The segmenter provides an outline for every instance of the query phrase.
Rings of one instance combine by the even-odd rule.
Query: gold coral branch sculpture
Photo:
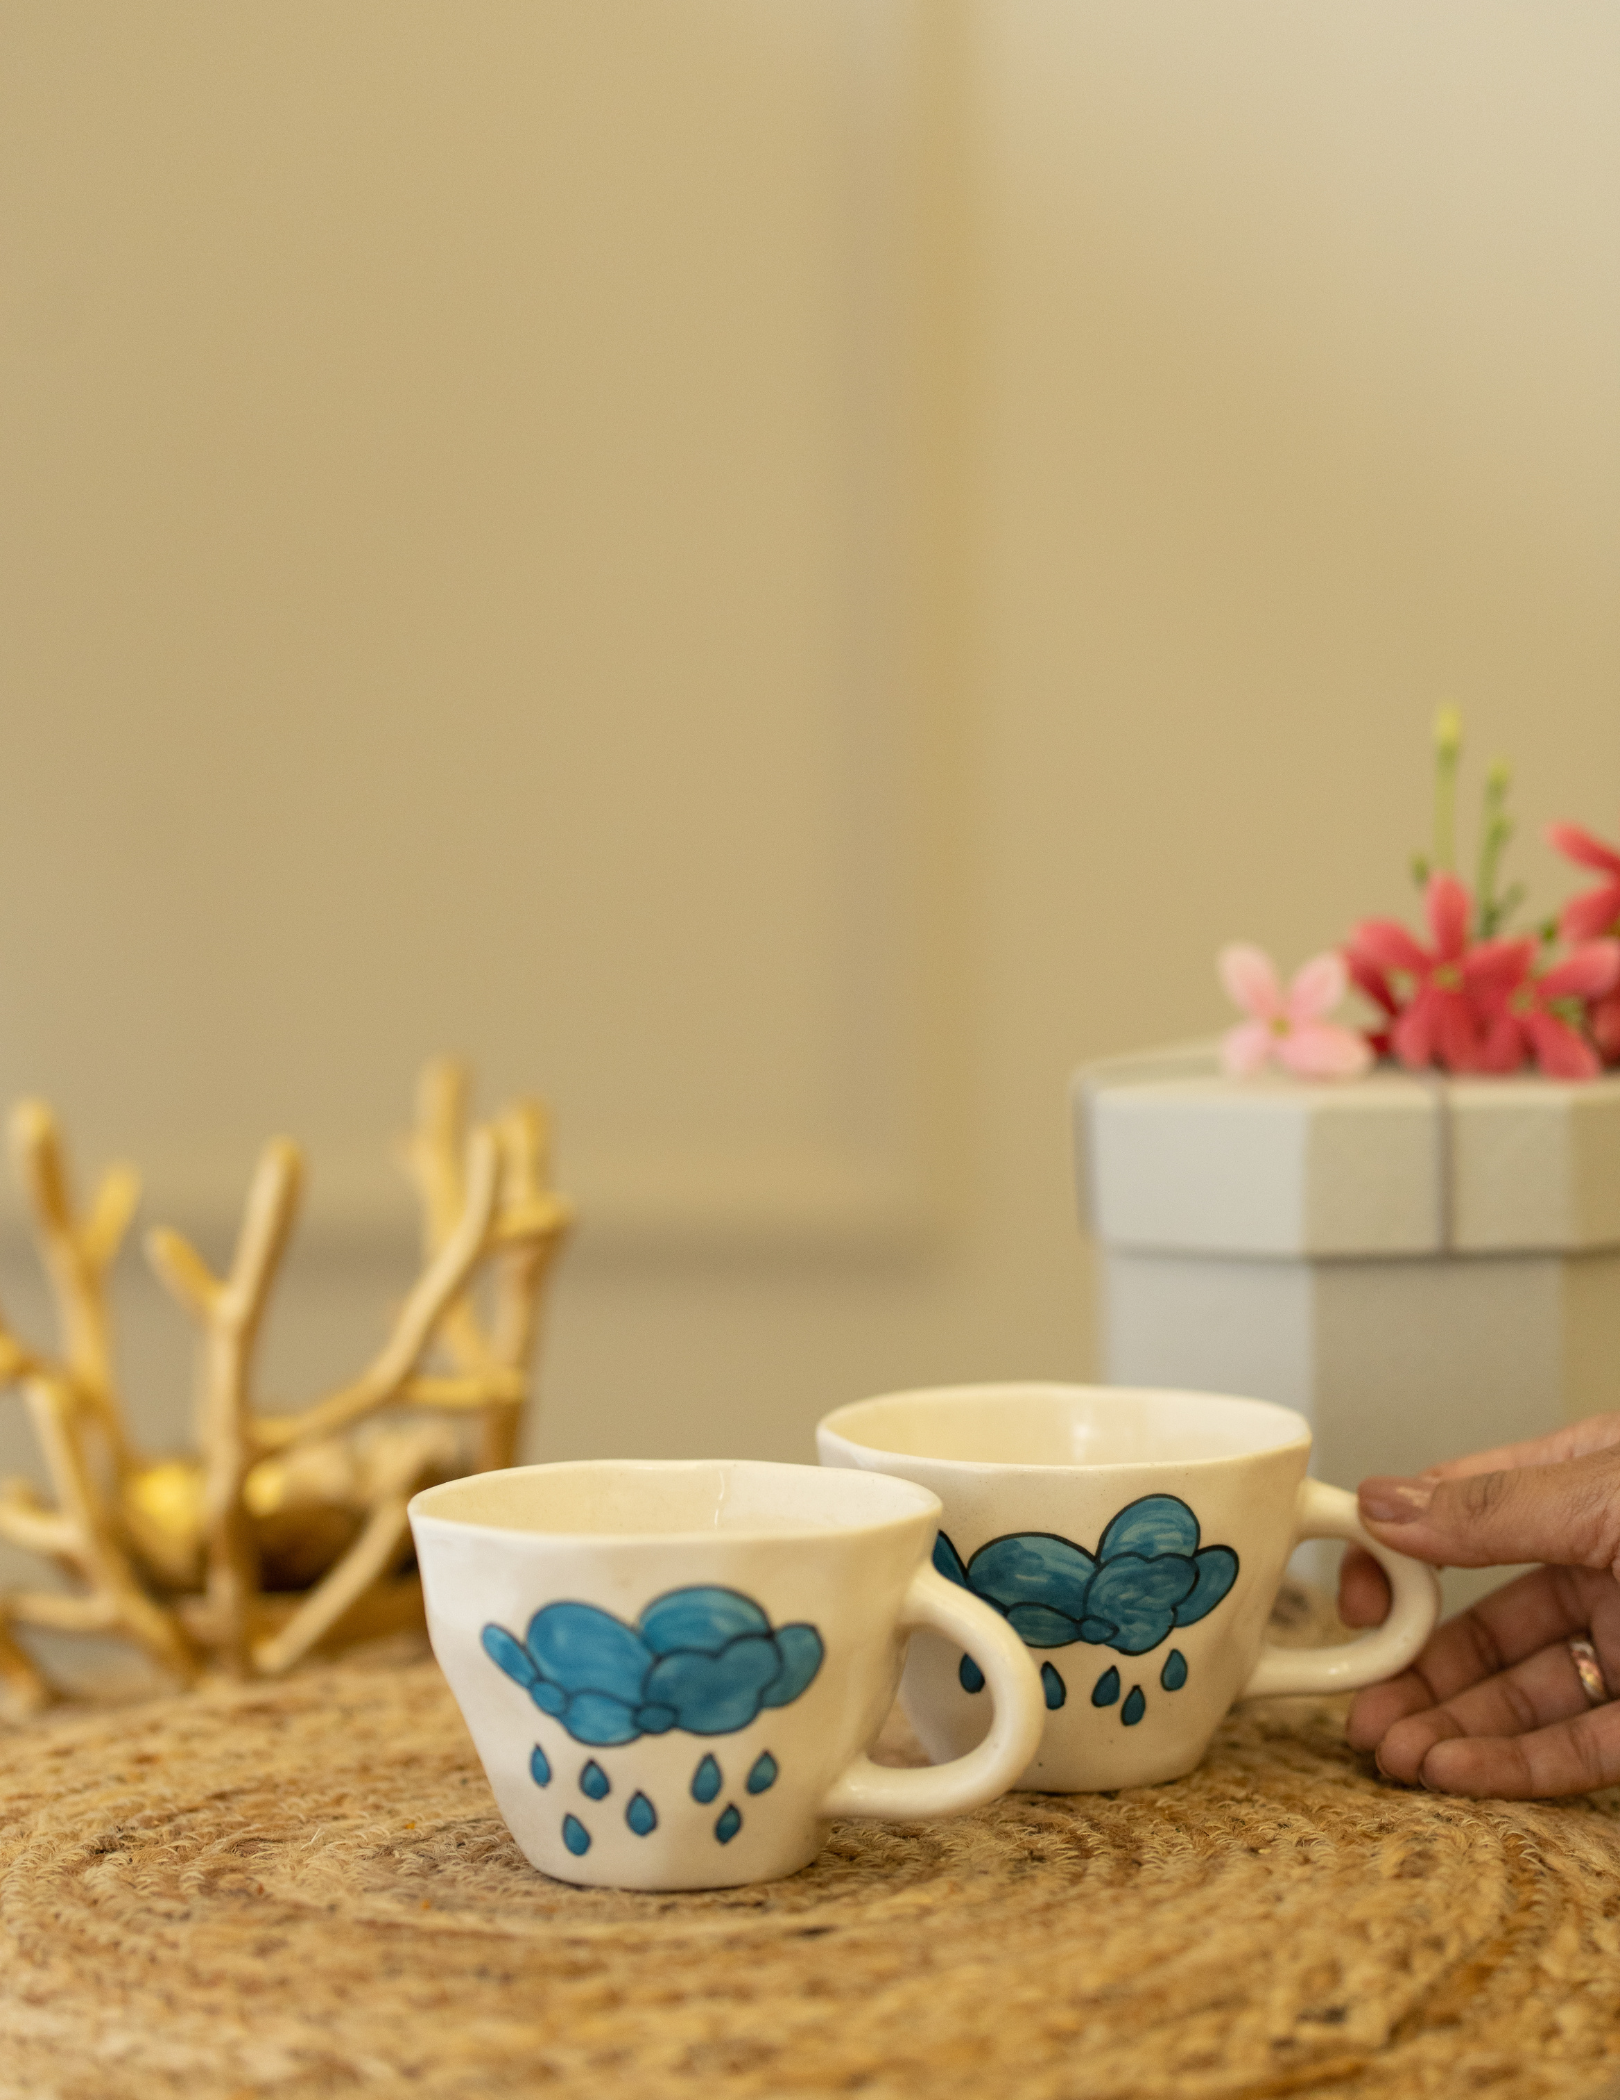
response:
[[[53,1696],[47,1678],[14,1634],[17,1627],[118,1634],[132,1640],[172,1679],[189,1684],[210,1660],[239,1676],[279,1675],[313,1652],[420,1621],[420,1591],[409,1556],[406,1502],[429,1481],[512,1463],[518,1447],[547,1274],[572,1219],[569,1204],[549,1187],[549,1119],[540,1103],[524,1102],[468,1132],[465,1070],[447,1059],[424,1070],[404,1159],[424,1210],[423,1265],[380,1351],[356,1378],[300,1411],[260,1412],[254,1390],[256,1342],[299,1200],[303,1161],[295,1144],[276,1138],[259,1155],[229,1271],[217,1277],[181,1234],[158,1228],[145,1241],[152,1268],[199,1328],[197,1451],[149,1459],[133,1446],[114,1374],[105,1282],[137,1205],[138,1179],[127,1166],[109,1169],[82,1217],[73,1206],[61,1137],[49,1108],[27,1101],[14,1112],[10,1134],[62,1331],[58,1357],[31,1350],[0,1315],[0,1382],[24,1395],[56,1500],[48,1503],[27,1480],[0,1482],[0,1539],[52,1559],[71,1587],[0,1591],[0,1679],[13,1712],[35,1711]]]

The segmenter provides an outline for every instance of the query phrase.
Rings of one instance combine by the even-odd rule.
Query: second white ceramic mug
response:
[[[433,1648],[466,1721],[503,1817],[529,1861],[562,1881],[648,1890],[732,1886],[793,1873],[817,1853],[830,1817],[933,1818],[983,1804],[1011,1786],[1040,1741],[1043,1706],[1034,1664],[1001,1616],[928,1565],[942,1512],[930,1491],[896,1478],[843,1480],[812,1467],[731,1461],[590,1461],[490,1472],[424,1490],[409,1504]],[[954,1653],[970,1652],[987,1680],[974,1743],[958,1758],[926,1770],[882,1768],[865,1755],[892,1704],[909,1630],[932,1628]]]
[[[939,1496],[944,1512],[933,1558],[939,1572],[999,1610],[1040,1661],[1047,1713],[1040,1747],[1020,1784],[1046,1791],[1102,1790],[1179,1778],[1199,1763],[1222,1716],[1242,1697],[1355,1689],[1400,1671],[1425,1643],[1439,1612],[1439,1585],[1433,1570],[1381,1546],[1362,1529],[1354,1496],[1306,1477],[1312,1437],[1303,1416],[1263,1401],[1198,1393],[1009,1383],[894,1393],[838,1408],[817,1427],[822,1464],[911,1479]],[[1391,1580],[1394,1605],[1384,1626],[1342,1646],[1290,1650],[1265,1642],[1265,1628],[1292,1550],[1307,1537],[1351,1540],[1375,1554]],[[985,1725],[980,1673],[961,1649],[930,1635],[912,1643],[900,1696],[931,1757],[957,1756],[978,1740]]]

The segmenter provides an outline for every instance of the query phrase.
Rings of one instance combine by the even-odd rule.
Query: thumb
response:
[[[1620,1453],[1604,1451],[1554,1464],[1525,1466],[1458,1477],[1374,1478],[1362,1483],[1358,1496],[1363,1521],[1381,1542],[1418,1559],[1441,1565],[1482,1567],[1528,1561],[1608,1569],[1620,1562]]]

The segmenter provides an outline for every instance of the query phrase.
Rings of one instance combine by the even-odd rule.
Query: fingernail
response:
[[[1380,1477],[1364,1481],[1359,1490],[1359,1505],[1363,1516],[1377,1522],[1399,1524],[1414,1520],[1429,1508],[1434,1492],[1434,1484],[1428,1480]]]
[[[1422,1764],[1419,1769],[1418,1777],[1424,1789],[1431,1793],[1444,1794],[1449,1791],[1443,1782],[1429,1769],[1436,1760],[1436,1752],[1443,1749],[1443,1744],[1436,1744],[1426,1753]]]

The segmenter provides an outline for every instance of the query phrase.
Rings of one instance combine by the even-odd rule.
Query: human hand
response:
[[[1480,1567],[1531,1561],[1543,1563],[1438,1628],[1408,1670],[1357,1695],[1346,1729],[1353,1748],[1375,1750],[1379,1768],[1391,1778],[1456,1794],[1524,1798],[1566,1795],[1620,1782],[1620,1703],[1592,1704],[1569,1644],[1572,1636],[1589,1638],[1606,1688],[1620,1689],[1620,1415],[1604,1415],[1568,1427],[1547,1437],[1472,1455],[1410,1479],[1370,1478],[1359,1491],[1361,1518],[1380,1542],[1431,1564]],[[1389,1586],[1373,1557],[1354,1548],[1346,1554],[1340,1580],[1340,1615],[1352,1626],[1379,1624],[1389,1609]]]

